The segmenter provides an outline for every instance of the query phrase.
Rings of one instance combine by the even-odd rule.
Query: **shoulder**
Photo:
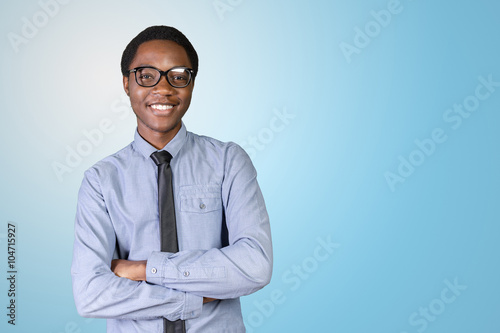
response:
[[[256,171],[249,156],[241,146],[233,142],[225,142],[206,136],[199,135],[188,132],[189,139],[192,143],[194,153],[198,155],[198,160],[200,157],[206,160],[212,161],[222,169],[224,173],[224,178],[231,178],[234,176],[249,178],[256,177]]]
[[[242,147],[237,144],[233,142],[224,142],[208,136],[200,135],[190,132],[188,132],[188,139],[192,144],[194,149],[202,150],[208,153],[211,153],[225,160],[237,159],[241,159],[251,163],[250,159],[248,155]]]
[[[132,142],[130,144],[118,151],[102,159],[86,170],[84,174],[86,178],[92,178],[97,179],[108,178],[110,175],[115,174],[132,162],[131,159],[137,154],[134,150]]]

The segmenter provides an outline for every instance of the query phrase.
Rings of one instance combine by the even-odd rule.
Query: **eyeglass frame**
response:
[[[128,74],[134,73],[135,80],[138,85],[142,87],[149,88],[156,86],[161,80],[162,76],[165,76],[167,81],[172,87],[177,88],[184,88],[188,86],[191,82],[194,76],[194,70],[190,68],[181,66],[177,66],[173,67],[166,71],[162,71],[159,69],[155,67],[151,66],[140,66],[129,70]],[[139,83],[138,79],[137,78],[137,72],[142,69],[146,69],[144,68],[148,68],[156,70],[160,73],[158,80],[154,85],[150,86],[145,86]],[[167,74],[171,71],[176,69],[183,69],[187,70],[190,74],[189,80],[188,81],[186,85],[182,86],[175,86],[170,82],[168,77]]]

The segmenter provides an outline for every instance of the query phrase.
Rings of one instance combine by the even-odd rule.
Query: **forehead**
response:
[[[180,66],[191,67],[191,64],[184,48],[175,42],[168,40],[152,40],[142,43],[138,48],[136,54],[131,64],[131,68],[147,65],[153,66],[164,70],[176,66]]]

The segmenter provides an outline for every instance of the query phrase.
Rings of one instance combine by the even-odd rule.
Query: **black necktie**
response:
[[[172,157],[167,151],[160,151],[152,154],[151,157],[158,167],[158,196],[160,223],[161,247],[161,252],[178,252],[178,246],[176,224],[173,192],[172,179],[172,174],[170,166],[170,161]],[[182,320],[170,321],[164,318],[164,333],[185,333],[185,322]]]

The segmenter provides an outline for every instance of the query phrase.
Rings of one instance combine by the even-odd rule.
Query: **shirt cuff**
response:
[[[147,261],[146,270],[146,281],[153,284],[158,285],[162,285],[164,274],[163,269],[164,271],[164,266],[165,256],[169,253],[161,252],[156,252],[156,251],[151,253],[151,254]]]
[[[164,277],[165,263],[168,257],[172,253],[153,251],[147,261],[146,270],[146,281],[150,283],[158,285],[162,285]],[[184,303],[180,319],[186,320],[199,317],[201,313],[203,304],[203,297],[199,296],[189,293],[185,292]]]
[[[203,301],[203,297],[199,296],[189,293],[185,293],[185,299],[183,313],[182,311],[181,318],[182,320],[186,320],[199,317],[202,311]]]

